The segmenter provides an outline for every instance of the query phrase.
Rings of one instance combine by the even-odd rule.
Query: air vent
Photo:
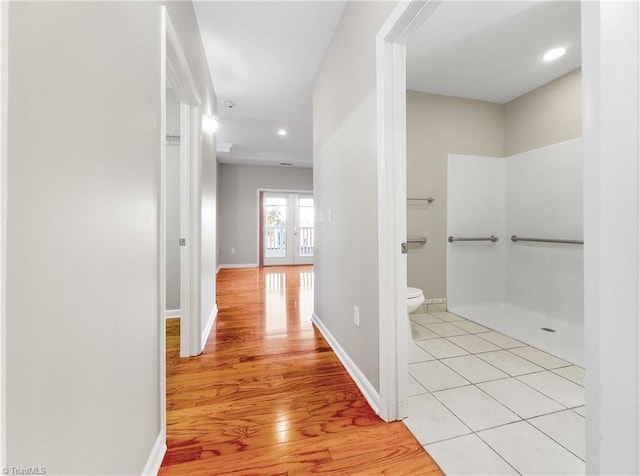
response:
[[[291,166],[294,164],[287,162],[280,162],[280,165],[283,166]]]
[[[556,330],[551,328],[543,327],[542,326],[541,330],[546,332],[550,332],[552,333],[556,332]]]

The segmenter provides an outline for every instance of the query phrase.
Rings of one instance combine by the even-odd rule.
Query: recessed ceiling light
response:
[[[560,58],[561,57],[566,53],[567,49],[563,47],[558,47],[549,50],[545,52],[543,56],[543,60],[547,62],[553,61]]]
[[[278,135],[283,136],[287,135],[287,131],[284,129],[279,129],[277,132]]]
[[[211,134],[215,133],[217,131],[218,127],[218,121],[216,117],[208,115],[207,117],[203,118],[203,122],[202,124],[203,130]]]

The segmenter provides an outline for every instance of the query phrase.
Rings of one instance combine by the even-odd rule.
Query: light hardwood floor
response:
[[[328,474],[353,475],[357,474],[442,475],[438,467],[401,422],[387,424],[375,415],[326,342],[310,321],[313,304],[313,268],[307,266],[220,270],[218,277],[218,319],[202,355],[187,359],[179,359],[179,319],[172,319],[167,322],[167,429],[168,451],[160,471],[161,475],[185,474],[194,475],[232,474],[237,475]]]

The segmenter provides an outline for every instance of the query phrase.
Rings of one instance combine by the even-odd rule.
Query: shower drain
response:
[[[556,330],[551,328],[543,327],[540,329],[546,332],[556,332]]]

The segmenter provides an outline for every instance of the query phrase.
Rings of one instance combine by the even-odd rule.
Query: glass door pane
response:
[[[298,250],[297,257],[313,257],[314,251],[314,208],[313,197],[300,195],[298,202]]]
[[[264,232],[264,253],[265,258],[285,258],[287,254],[287,217],[288,205],[286,196],[275,196],[265,195],[264,203],[265,209],[264,221],[265,225]]]

